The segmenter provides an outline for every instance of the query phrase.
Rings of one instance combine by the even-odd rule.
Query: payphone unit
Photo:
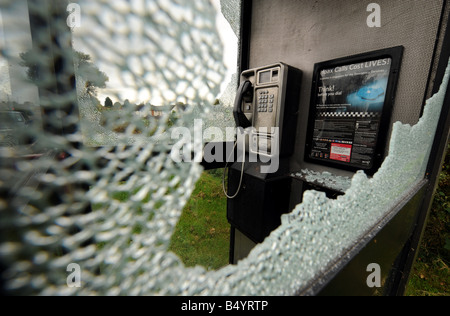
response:
[[[247,70],[242,73],[240,79],[241,83],[238,90],[234,107],[234,117],[236,125],[245,129],[249,129],[249,142],[246,147],[246,151],[255,154],[269,156],[286,156],[292,154],[295,137],[296,115],[298,107],[299,88],[301,77],[301,71],[291,66],[281,63],[277,63],[271,65]]]
[[[236,229],[254,243],[262,242],[269,233],[281,224],[281,214],[288,212],[290,187],[289,168],[289,156],[293,153],[299,103],[300,87],[302,72],[297,69],[282,62],[243,71],[240,77],[240,83],[235,102],[233,115],[237,126],[242,128],[246,135],[238,139],[235,146],[243,152],[244,159],[231,165],[228,173],[227,212],[227,217],[233,231]],[[276,167],[264,172],[264,168],[274,160],[278,158]],[[235,245],[232,239],[230,245]]]

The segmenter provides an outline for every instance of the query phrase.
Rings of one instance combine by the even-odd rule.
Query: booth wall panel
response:
[[[438,0],[379,0],[375,2],[381,6],[381,27],[368,28],[367,19],[371,12],[367,11],[368,2],[341,0],[328,1],[324,0],[313,1],[309,0],[256,0],[253,4],[250,45],[250,68],[281,61],[301,69],[303,73],[295,152],[292,159],[292,169],[297,170],[311,165],[303,161],[313,70],[315,63],[385,48],[401,45],[405,47],[401,71],[399,78],[397,92],[390,125],[397,121],[414,125],[420,117],[425,95],[426,96],[430,70],[432,66],[435,46],[444,0]],[[346,172],[334,170],[336,174],[346,174]]]

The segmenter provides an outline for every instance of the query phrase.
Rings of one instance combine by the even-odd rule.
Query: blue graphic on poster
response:
[[[385,94],[387,86],[387,78],[383,78],[379,80],[367,85],[362,87],[357,91],[348,95],[347,98],[347,103],[351,104],[352,111],[381,112],[385,99]]]

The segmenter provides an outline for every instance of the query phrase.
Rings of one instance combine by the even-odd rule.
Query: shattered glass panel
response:
[[[223,136],[217,139],[205,138],[204,142],[213,140],[222,142],[225,137],[225,127],[233,126],[231,108],[235,92],[235,71],[237,59],[237,38],[228,23],[209,1],[194,2],[160,1],[134,1],[128,4],[122,1],[115,1],[108,5],[102,1],[79,1],[83,19],[79,27],[74,28],[73,41],[75,51],[83,57],[77,59],[81,64],[77,66],[77,85],[85,142],[93,146],[122,143],[133,143],[143,135],[142,128],[137,128],[130,134],[124,136],[128,118],[123,118],[122,111],[125,107],[134,112],[128,115],[143,117],[147,125],[155,117],[167,115],[171,121],[177,119],[185,108],[191,105],[214,105],[207,109],[211,114],[203,117],[205,128],[212,126],[221,128]],[[216,8],[220,9],[219,1],[214,1]]]
[[[202,170],[196,162],[176,162],[171,155],[174,143],[170,133],[177,127],[190,127],[195,119],[212,116],[210,106],[218,96],[225,73],[221,46],[216,26],[214,6],[208,0],[186,1],[181,0],[79,1],[82,14],[80,23],[88,25],[90,30],[77,29],[76,7],[65,17],[66,6],[63,1],[2,1],[1,13],[3,28],[0,66],[5,69],[9,63],[21,71],[2,72],[0,80],[3,102],[20,94],[21,89],[12,82],[19,79],[34,88],[34,99],[26,100],[44,114],[42,124],[33,123],[13,130],[19,134],[32,139],[33,146],[18,144],[0,146],[0,267],[5,293],[12,294],[70,295],[292,295],[325,270],[375,224],[406,191],[423,178],[450,74],[448,69],[440,92],[428,101],[422,119],[414,126],[395,123],[388,156],[379,171],[371,179],[361,172],[356,173],[343,196],[329,201],[322,192],[307,191],[301,204],[282,218],[282,224],[263,243],[256,246],[247,258],[216,271],[207,271],[202,267],[186,268],[178,257],[167,250],[173,230]],[[105,92],[112,102],[98,96],[105,81],[102,72],[118,85]],[[23,31],[34,34],[19,45],[10,41]],[[28,18],[28,9],[32,14],[35,28],[21,25]],[[108,108],[99,113],[95,98]],[[175,116],[171,116],[174,102],[180,102]],[[80,51],[80,41],[91,50]],[[126,103],[128,93],[137,98]],[[221,1],[224,8],[234,2]],[[140,105],[147,97],[155,99]],[[67,44],[73,40],[75,51]],[[228,18],[232,9],[224,9]],[[90,60],[95,61],[96,69],[91,67]],[[73,87],[73,71],[77,81]]]
[[[327,171],[321,173],[313,170],[306,169],[302,169],[301,172],[297,172],[292,174],[292,176],[302,179],[306,180],[306,182],[319,185],[328,188],[341,192],[345,192],[351,185],[351,177],[339,176],[335,175]]]

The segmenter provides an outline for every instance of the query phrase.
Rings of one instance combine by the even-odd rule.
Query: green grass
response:
[[[406,295],[415,296],[450,296],[450,227],[450,146],[449,146],[436,191],[427,224],[416,261],[411,272],[410,280],[406,291]]]
[[[199,265],[205,267],[209,270],[216,269],[228,264],[229,256],[229,242],[230,226],[226,218],[226,199],[222,191],[221,170],[205,172],[196,184],[193,194],[184,209],[174,232],[169,249],[179,256],[185,265],[189,267]]]
[[[222,175],[223,169],[205,171],[197,182],[194,190],[180,217],[179,221],[172,236],[169,250],[173,252],[181,258],[186,267],[190,267],[198,265],[202,266],[210,270],[219,268],[228,264],[229,260],[229,244],[230,226],[226,218],[226,198],[222,190]],[[112,199],[123,202],[128,200],[132,194],[136,193],[140,189],[135,189],[132,193],[123,191],[118,191],[113,194]],[[142,228],[139,224],[133,227],[133,233],[139,234]],[[107,245],[104,241],[97,243],[98,249],[102,249]],[[94,210],[101,208],[102,204],[96,204],[92,206]],[[150,199],[150,195],[143,200],[144,203]]]
[[[415,263],[412,274],[410,278],[406,293],[407,296],[450,296],[449,287],[449,273],[450,273],[448,265],[444,262],[442,258],[437,257],[433,259],[427,259],[419,258]]]

